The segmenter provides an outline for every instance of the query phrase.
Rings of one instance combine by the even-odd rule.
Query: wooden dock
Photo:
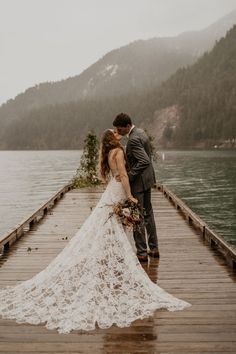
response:
[[[153,191],[153,205],[157,224],[161,256],[160,261],[151,259],[148,265],[143,266],[151,279],[170,293],[191,303],[192,307],[182,311],[170,312],[163,310],[156,311],[155,316],[145,320],[134,322],[131,327],[122,329],[115,327],[105,330],[98,329],[90,332],[74,331],[67,335],[59,334],[55,331],[48,330],[42,325],[33,325],[17,324],[12,320],[0,320],[0,353],[45,353],[65,354],[92,353],[140,353],[145,354],[172,353],[184,354],[199,353],[236,353],[236,274],[234,270],[234,251],[229,249],[231,264],[227,257],[223,258],[217,246],[217,242],[211,244],[208,237],[204,237],[207,233],[201,228],[193,228],[193,217],[187,217],[187,223],[181,214],[187,215],[184,211],[183,205],[163,188]],[[4,252],[0,259],[0,286],[14,284],[30,278],[44,268],[61,250],[82,224],[101,195],[101,189],[87,190],[72,190],[66,188],[67,193],[59,194],[62,198],[57,201],[53,208],[42,208],[44,216],[38,223],[31,223],[27,232],[19,234],[20,239],[13,243],[18,238],[18,234],[11,231],[14,239],[4,237],[0,238],[0,247]]]

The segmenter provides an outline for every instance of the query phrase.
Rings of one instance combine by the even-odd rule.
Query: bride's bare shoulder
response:
[[[113,149],[109,152],[109,156],[111,159],[116,158],[120,158],[124,156],[124,153],[122,148],[118,147]]]

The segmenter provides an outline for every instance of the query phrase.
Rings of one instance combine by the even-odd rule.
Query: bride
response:
[[[170,311],[181,310],[191,305],[187,302],[174,297],[152,282],[140,264],[129,239],[122,225],[115,216],[109,217],[111,210],[111,205],[128,198],[136,202],[131,192],[125,165],[126,161],[125,155],[116,133],[109,129],[104,132],[101,144],[100,157],[100,172],[103,179],[109,180],[106,189],[97,205],[82,226],[58,256],[43,270],[32,278],[15,286],[8,286],[0,290],[0,316],[7,319],[14,319],[19,323],[27,323],[34,324],[45,323],[48,329],[57,329],[59,333],[68,333],[72,330],[94,330],[97,324],[100,328],[107,328],[115,324],[120,327],[129,326],[135,320],[151,316],[157,309],[164,308]],[[117,173],[120,177],[120,183],[115,178]]]

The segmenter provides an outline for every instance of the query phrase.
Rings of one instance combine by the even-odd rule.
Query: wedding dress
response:
[[[112,178],[97,205],[81,227],[67,245],[45,269],[30,279],[14,286],[8,286],[0,290],[0,316],[7,319],[14,319],[19,323],[28,323],[33,324],[46,323],[47,329],[56,329],[61,333],[68,333],[72,330],[93,330],[97,324],[101,328],[107,328],[115,324],[120,327],[129,326],[134,320],[141,319],[152,315],[156,309],[164,308],[170,311],[181,310],[191,305],[187,302],[174,297],[152,282],[140,264],[124,229],[115,216],[109,217],[111,210],[111,205],[125,199],[125,194],[121,183]]]

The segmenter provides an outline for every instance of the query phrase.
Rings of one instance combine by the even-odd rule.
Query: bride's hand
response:
[[[132,196],[128,197],[129,200],[136,204],[138,204],[138,199],[137,199]]]
[[[118,174],[114,176],[116,177],[115,178],[117,182],[121,182],[121,178],[119,174]]]

